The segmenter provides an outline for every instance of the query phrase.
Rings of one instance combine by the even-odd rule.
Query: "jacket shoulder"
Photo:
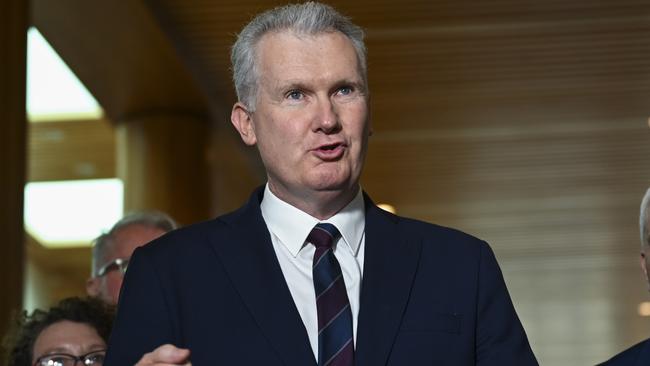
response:
[[[482,250],[489,246],[485,241],[478,238],[461,230],[406,217],[395,216],[396,221],[401,228],[402,231],[420,240],[425,245],[434,245],[438,247],[452,247],[461,250]]]
[[[609,360],[599,365],[606,366],[625,366],[629,365],[632,366],[639,365],[647,363],[641,363],[640,357],[647,355],[650,355],[650,339],[647,339],[627,349],[616,355]],[[643,360],[646,361],[650,361],[650,360]]]
[[[180,255],[183,253],[191,253],[209,243],[217,243],[224,240],[217,239],[227,237],[232,228],[224,218],[233,214],[229,214],[201,222],[188,225],[169,232],[154,240],[139,249],[144,255],[158,256],[175,255]]]

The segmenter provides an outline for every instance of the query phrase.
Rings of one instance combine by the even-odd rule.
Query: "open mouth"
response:
[[[336,143],[338,144],[334,144],[322,146],[321,145],[320,149],[323,150],[329,151],[334,150],[338,147],[342,145],[340,144]]]
[[[346,146],[342,143],[334,143],[332,144],[322,145],[312,151],[319,157],[319,158],[326,161],[330,161],[339,159],[343,154]]]

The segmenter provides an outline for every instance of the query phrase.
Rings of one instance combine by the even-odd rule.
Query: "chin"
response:
[[[356,185],[351,183],[350,179],[332,179],[330,180],[320,180],[315,182],[309,186],[313,187],[313,190],[324,193],[330,192],[331,193],[339,193],[347,191],[353,189]]]

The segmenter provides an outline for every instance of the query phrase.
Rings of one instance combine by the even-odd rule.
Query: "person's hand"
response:
[[[189,360],[190,353],[189,349],[182,349],[170,344],[166,344],[157,348],[153,351],[144,355],[135,366],[191,366],[191,362]]]

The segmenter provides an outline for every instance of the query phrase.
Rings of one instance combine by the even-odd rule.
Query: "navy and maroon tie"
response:
[[[340,235],[339,231],[334,225],[326,223],[318,223],[308,236],[307,241],[313,244],[316,248],[313,260],[313,280],[315,288],[318,320],[318,366],[352,366],[354,362],[354,353],[352,323],[352,315],[343,276],[338,262],[333,253],[333,244]]]

